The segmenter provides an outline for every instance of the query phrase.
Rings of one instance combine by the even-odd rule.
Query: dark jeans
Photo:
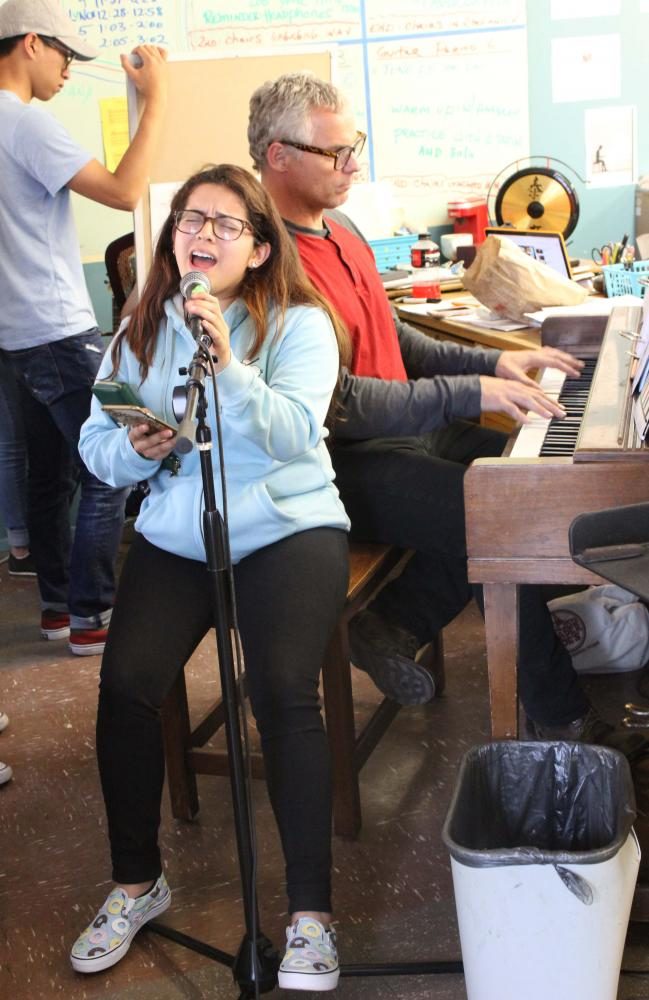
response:
[[[501,454],[506,440],[505,434],[460,420],[446,428],[422,436],[334,442],[331,453],[341,497],[352,522],[351,535],[353,539],[396,544],[416,551],[402,574],[383,589],[373,606],[380,614],[410,630],[423,644],[454,619],[474,595],[482,608],[481,588],[471,588],[467,576],[463,484],[464,473],[470,462],[479,457],[495,457]],[[568,654],[555,637],[551,619],[539,587],[521,587],[520,610],[519,677],[521,699],[529,717],[542,724],[561,724],[584,714],[587,704]]]
[[[72,626],[81,627],[104,625],[109,618],[115,592],[114,564],[122,532],[124,503],[127,491],[113,489],[90,474],[79,458],[78,445],[81,426],[90,412],[91,390],[105,347],[97,329],[78,336],[65,338],[50,344],[4,354],[11,364],[18,380],[28,456],[28,520],[30,547],[36,565],[43,608],[70,611]],[[80,498],[73,541],[70,526],[70,502],[78,481],[80,485]]]
[[[29,543],[27,519],[26,483],[27,479],[26,449],[18,389],[13,371],[4,354],[0,350],[0,510],[6,527],[9,547],[27,547]]]
[[[285,858],[290,913],[300,910],[330,911],[331,823],[331,786],[329,753],[319,705],[318,682],[325,650],[345,600],[348,575],[347,536],[340,529],[322,528],[300,533],[253,553],[234,567],[238,618],[253,713],[260,733],[270,798],[278,824]],[[164,769],[160,708],[177,675],[214,621],[205,564],[164,552],[137,535],[124,565],[102,665],[97,728],[97,752],[108,821],[114,880],[127,884],[156,879],[161,870],[158,836]]]

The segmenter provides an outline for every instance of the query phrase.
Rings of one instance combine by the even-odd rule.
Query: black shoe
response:
[[[352,664],[369,674],[377,687],[383,694],[402,705],[424,704],[435,697],[435,682],[431,673],[415,660],[426,647],[421,647],[416,637],[406,630],[383,619],[370,609],[365,609],[350,619],[348,631]]]
[[[527,723],[528,737],[535,740],[564,741],[572,741],[605,746],[619,751],[631,760],[649,748],[648,740],[640,733],[616,727],[603,719],[592,705],[586,715],[566,724],[554,726],[537,723],[528,718]]]
[[[36,577],[36,571],[31,554],[29,554],[23,558],[19,558],[10,553],[8,560],[9,575],[15,577]]]

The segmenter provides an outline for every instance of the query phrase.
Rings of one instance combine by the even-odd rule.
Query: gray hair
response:
[[[338,113],[346,108],[345,99],[335,86],[316,77],[311,73],[305,71],[281,75],[277,80],[264,83],[251,95],[248,130],[249,151],[256,169],[261,170],[265,163],[268,148],[272,142],[283,138],[310,144],[312,137],[311,112],[317,108],[325,108]]]

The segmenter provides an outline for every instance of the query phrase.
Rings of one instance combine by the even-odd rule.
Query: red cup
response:
[[[418,278],[413,281],[412,292],[413,297],[418,298],[426,298],[437,299],[441,298],[441,291],[439,281],[434,281],[424,278]]]

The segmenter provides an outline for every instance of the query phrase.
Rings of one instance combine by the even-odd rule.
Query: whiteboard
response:
[[[229,162],[251,167],[246,130],[239,125],[246,121],[251,93],[266,80],[275,78],[283,72],[308,69],[321,79],[331,80],[331,52],[310,50],[298,54],[260,55],[260,49],[249,55],[218,58],[208,53],[204,55],[170,56],[168,65],[169,77],[169,100],[157,154],[150,172],[148,196],[142,197],[135,213],[135,238],[138,281],[141,287],[149,268],[159,228],[166,218],[173,195],[185,179],[210,162]],[[129,81],[128,94],[130,130],[133,135],[143,105],[133,85]],[[204,98],[205,94],[227,94],[229,99],[212,110]]]
[[[352,102],[359,126],[369,133],[360,180],[385,181],[394,189],[395,223],[417,228],[447,223],[447,199],[465,194],[486,194],[491,181],[506,164],[529,154],[526,0],[306,0],[60,0],[82,35],[99,49],[100,57],[89,64],[73,63],[72,79],[48,107],[79,141],[103,161],[98,100],[127,92],[118,56],[143,41],[164,45],[172,52],[222,56],[249,55],[259,52],[289,53],[296,48],[335,46],[332,77]],[[132,228],[130,217],[75,197],[75,210],[84,260],[103,255],[106,243]],[[229,99],[226,93],[211,96],[215,111]],[[213,159],[213,147],[206,147],[205,160]]]

